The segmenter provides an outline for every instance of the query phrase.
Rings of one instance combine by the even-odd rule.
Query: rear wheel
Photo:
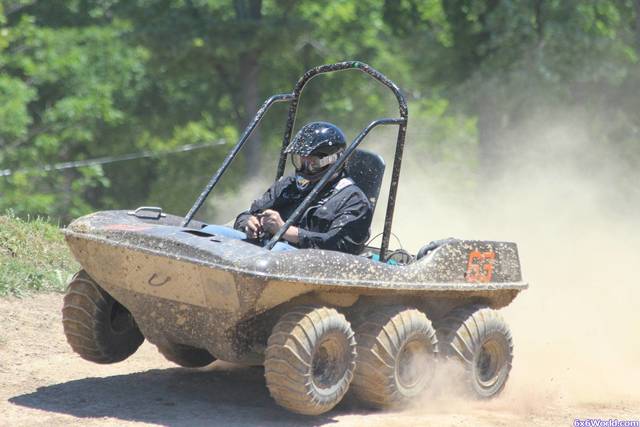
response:
[[[510,330],[498,312],[490,308],[478,306],[472,306],[455,309],[438,322],[437,329],[443,352],[448,357],[461,363],[465,368],[465,381],[473,394],[481,398],[492,398],[502,391],[507,381],[511,369],[513,356],[513,345]]]
[[[437,342],[435,330],[426,315],[418,310],[395,306],[383,308],[368,318],[356,331],[356,339],[358,343],[358,359],[356,372],[352,386],[355,396],[367,404],[381,408],[402,406],[421,394],[431,381],[435,373]]]
[[[283,316],[276,325],[268,340],[265,361],[265,378],[271,395],[278,404],[294,412],[309,415],[317,415],[328,411],[341,401],[352,380],[356,361],[356,342],[350,324],[342,314],[332,308],[303,306],[297,308]]]
[[[82,269],[73,278],[68,286],[63,305],[63,326],[66,337],[73,350],[86,360],[98,363],[107,364],[122,361],[134,353],[143,342],[144,338],[137,326],[133,317],[129,311],[106,292]]]
[[[217,359],[206,350],[186,345],[173,343],[171,343],[164,345],[157,345],[158,350],[166,359],[183,367],[194,368],[206,366],[215,361]]]

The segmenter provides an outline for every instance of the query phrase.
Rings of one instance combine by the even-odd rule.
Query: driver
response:
[[[276,233],[331,165],[335,163],[346,147],[346,141],[343,132],[335,125],[325,122],[312,122],[301,128],[284,152],[290,154],[295,170],[295,175],[280,178],[259,198],[252,203],[250,209],[238,215],[234,225],[235,229],[246,233],[247,238],[258,239],[265,233],[272,235]],[[369,236],[369,229],[372,219],[372,206],[363,192],[347,174],[342,168],[331,179],[298,221],[290,226],[282,237],[290,245],[296,248],[314,248],[332,250],[355,254],[360,253]],[[280,242],[274,250],[286,250]]]

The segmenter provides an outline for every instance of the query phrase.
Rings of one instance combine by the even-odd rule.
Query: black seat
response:
[[[346,170],[347,173],[366,195],[370,202],[374,211],[375,209],[381,186],[385,169],[385,163],[382,157],[377,154],[364,150],[357,149],[353,153],[347,163]]]

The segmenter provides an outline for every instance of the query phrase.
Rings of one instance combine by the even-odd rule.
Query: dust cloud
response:
[[[265,191],[273,183],[268,181],[268,177],[258,177],[258,178],[250,180],[242,184],[237,191],[231,192],[213,194],[209,199],[207,203],[214,208],[213,217],[213,223],[218,224],[223,224],[232,227],[238,214],[246,210],[250,207],[252,201],[262,195]]]
[[[464,412],[464,408],[495,410],[505,409],[522,414],[533,414],[560,406],[620,402],[632,402],[632,406],[640,409],[640,284],[636,275],[640,264],[640,202],[636,186],[640,179],[640,173],[630,168],[626,171],[620,158],[593,144],[578,123],[546,123],[527,127],[536,131],[521,134],[511,158],[489,179],[478,178],[472,187],[456,192],[448,185],[443,189],[424,162],[412,160],[410,140],[405,152],[408,159],[403,170],[393,230],[412,253],[431,240],[452,236],[457,238],[512,241],[518,244],[524,280],[530,283],[530,288],[522,293],[502,312],[513,333],[515,352],[512,373],[501,398],[486,402],[461,402],[447,384],[436,385],[445,393],[430,393],[420,407],[450,408]],[[454,165],[447,173],[453,177],[466,166]],[[381,214],[377,212],[376,227],[382,229]],[[625,187],[620,177],[632,185]]]

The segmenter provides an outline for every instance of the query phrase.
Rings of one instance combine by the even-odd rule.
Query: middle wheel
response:
[[[352,387],[354,393],[361,401],[375,407],[383,408],[403,406],[422,393],[435,374],[435,353],[437,353],[437,342],[436,333],[429,319],[421,311],[400,306],[390,306],[381,308],[356,329],[356,337],[358,344],[358,356],[357,367]]]
[[[332,308],[301,306],[284,315],[275,326],[268,340],[264,364],[267,387],[278,404],[294,412],[309,415],[317,415],[330,410],[342,399],[352,381],[356,358],[356,344],[350,324],[342,314]]]
[[[183,367],[194,368],[203,367],[213,363],[216,359],[206,350],[182,344],[174,343],[169,343],[162,345],[157,345],[158,350],[166,359]]]

